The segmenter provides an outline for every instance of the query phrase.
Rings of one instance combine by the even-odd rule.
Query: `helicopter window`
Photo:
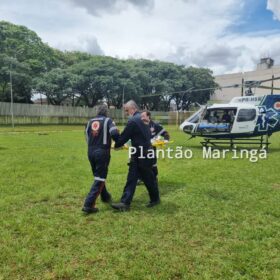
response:
[[[198,122],[201,115],[204,109],[204,107],[203,107],[198,110],[200,111],[198,111],[192,115],[186,120],[189,122],[196,123]]]
[[[207,110],[207,111],[203,118],[203,121],[206,121],[210,123],[219,123],[221,119],[222,113],[224,113],[220,110]]]
[[[237,121],[238,122],[253,121],[255,119],[256,115],[256,110],[254,109],[240,109],[238,114]]]
[[[198,114],[194,116],[193,115],[193,119],[192,117],[189,121],[193,123],[197,123],[199,120],[199,115]]]

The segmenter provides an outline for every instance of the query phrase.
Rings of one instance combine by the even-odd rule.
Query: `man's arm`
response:
[[[115,144],[115,148],[118,148],[124,145],[131,137],[133,133],[134,125],[135,125],[134,122],[130,121],[129,121],[123,131],[118,138]]]
[[[120,136],[119,131],[115,124],[112,120],[111,118],[108,123],[108,127],[109,133],[114,141],[117,142],[119,137]]]
[[[156,136],[154,137],[161,136],[165,138],[163,139],[169,141],[170,139],[169,133],[159,124],[155,124],[155,126]]]
[[[90,124],[91,121],[87,121],[89,122],[85,125],[85,132],[84,130],[85,138],[86,142],[88,143],[89,134]]]

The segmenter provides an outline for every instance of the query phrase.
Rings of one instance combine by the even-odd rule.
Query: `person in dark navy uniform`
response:
[[[111,119],[107,117],[108,113],[108,109],[106,105],[101,105],[98,109],[97,116],[90,120],[86,127],[86,136],[88,147],[88,159],[89,159],[94,177],[94,181],[88,194],[86,198],[83,206],[82,211],[88,214],[98,212],[98,208],[95,207],[96,201],[99,195],[101,195],[101,200],[106,203],[111,203],[111,196],[106,187],[105,183],[107,175],[110,159],[111,137],[115,141],[119,138],[119,133],[117,128]]]
[[[142,118],[142,120],[149,125],[151,133],[151,139],[156,139],[161,136],[165,139],[163,140],[169,141],[170,139],[169,133],[158,123],[154,122],[151,118],[151,112],[147,110],[143,110],[141,114]],[[155,156],[155,162],[153,166],[153,171],[156,177],[158,176],[157,159]],[[142,182],[141,177],[137,183],[138,184]],[[153,147],[155,152],[156,155],[156,147]]]
[[[120,203],[112,203],[112,208],[122,211],[129,210],[134,194],[138,178],[141,176],[148,191],[150,200],[146,207],[152,207],[160,203],[160,200],[157,182],[156,178],[152,170],[152,167],[154,163],[154,158],[147,157],[147,154],[152,150],[151,141],[151,134],[149,126],[143,122],[141,115],[135,102],[131,100],[124,105],[124,109],[126,113],[130,118],[126,126],[115,144],[116,148],[123,146],[128,140],[131,140],[131,146],[136,150],[131,156],[126,184],[124,188]]]

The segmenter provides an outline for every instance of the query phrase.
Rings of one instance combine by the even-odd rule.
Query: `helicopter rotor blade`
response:
[[[231,85],[218,87],[219,89],[228,88],[237,88],[242,86],[242,84],[233,84]]]
[[[167,92],[160,94],[154,94],[140,95],[141,98],[149,97],[162,96],[170,96],[176,94],[183,94],[193,92],[202,91],[218,89],[221,87],[216,86],[218,87],[205,88],[195,89],[191,89],[190,91],[190,89],[182,91],[171,92]]]
[[[274,77],[276,78],[264,79],[266,80],[261,80],[258,82],[262,83],[266,82],[274,80],[272,81],[277,80],[279,80],[280,78],[280,77]]]
[[[260,86],[257,88],[268,89],[280,90],[280,88],[273,87],[269,86]]]
[[[170,96],[176,94],[182,94],[194,92],[212,90],[221,90],[227,88],[241,88],[242,86],[246,88],[256,88],[271,89],[280,90],[280,88],[265,86],[263,86],[260,84],[271,81],[280,80],[280,76],[272,78],[263,80],[256,81],[258,80],[252,80],[244,81],[244,84],[235,84],[224,86],[220,86],[208,88],[193,89],[193,88],[186,90],[183,91],[169,92],[154,94],[140,95],[141,98],[147,98],[161,96]]]
[[[140,95],[141,98],[150,97],[163,96],[168,94],[161,93],[163,94],[154,94],[144,95]]]
[[[271,79],[273,78],[262,80],[256,81],[258,80],[252,80],[244,81],[244,82],[243,86],[249,88],[260,88],[264,87],[260,84],[270,81],[279,80],[280,78],[280,77],[274,77],[276,78]],[[233,84],[231,85],[218,87],[221,89],[226,88],[235,88],[242,87],[242,84]],[[267,86],[267,89],[272,89],[272,87]],[[279,89],[274,87],[273,87],[275,89]]]

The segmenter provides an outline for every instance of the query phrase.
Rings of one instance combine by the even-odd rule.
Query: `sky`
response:
[[[215,75],[255,70],[260,58],[269,56],[274,59],[276,65],[280,65],[280,0],[140,0],[16,0],[10,1],[0,0],[0,19],[19,25],[23,25],[36,32],[43,41],[52,47],[62,50],[77,50],[99,55],[111,56],[121,58],[142,58],[172,62],[180,65],[200,67],[205,67],[211,69]]]

